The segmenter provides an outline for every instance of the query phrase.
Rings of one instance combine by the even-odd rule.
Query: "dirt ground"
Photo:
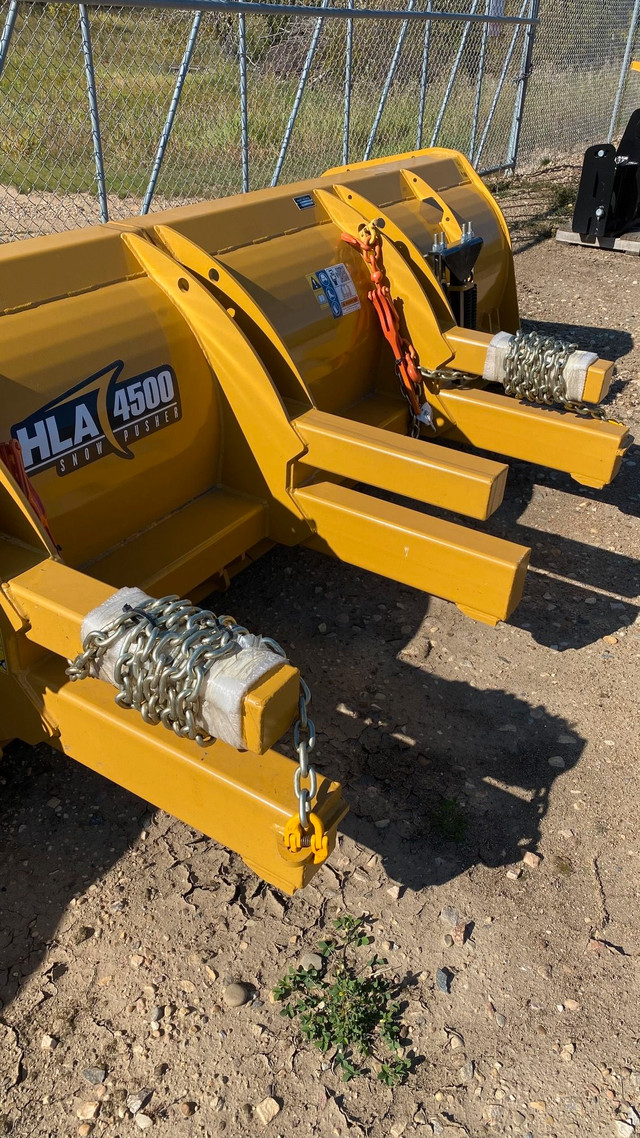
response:
[[[289,900],[257,880],[236,855],[46,747],[9,746],[0,769],[0,1134],[31,1138],[92,1133],[97,1138],[123,1138],[147,1130],[172,1138],[263,1133],[275,1136],[506,1135],[555,1138],[640,1135],[640,920],[637,884],[640,867],[638,697],[640,674],[640,448],[633,446],[614,485],[602,492],[586,490],[559,474],[513,461],[504,504],[486,528],[534,549],[524,599],[510,622],[491,629],[472,622],[451,605],[300,549],[275,551],[235,580],[223,605],[251,628],[275,635],[310,682],[319,737],[317,766],[342,781],[351,807],[334,855],[306,890]],[[404,1086],[389,1090],[370,1076],[347,1084],[302,1041],[268,997],[273,984],[343,912],[371,914],[377,944],[400,982],[414,1071]],[[522,316],[620,361],[612,408],[637,432],[640,427],[640,258],[564,247],[547,238],[554,178],[501,198],[513,227]],[[471,927],[465,946],[446,947],[448,907]],[[249,984],[253,998],[239,1009],[226,1006],[222,992],[231,979]],[[270,1095],[280,1110],[265,1127],[255,1107]],[[453,978],[449,994],[438,989],[435,972],[446,967]],[[538,868],[522,867],[526,850],[542,855]]]

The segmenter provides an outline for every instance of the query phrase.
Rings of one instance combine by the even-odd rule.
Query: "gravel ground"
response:
[[[525,596],[512,621],[492,629],[473,623],[451,605],[300,550],[276,550],[234,581],[224,605],[250,626],[276,635],[311,682],[319,737],[318,766],[342,780],[351,809],[332,859],[305,891],[288,900],[259,881],[227,850],[48,749],[10,745],[1,764],[0,1132],[26,1138],[79,1134],[123,1138],[146,1130],[166,1135],[367,1135],[522,1136],[554,1138],[640,1135],[639,944],[638,740],[640,492],[638,447],[633,447],[614,486],[593,493],[550,471],[512,462],[505,504],[486,528],[534,548]],[[346,1084],[300,1038],[268,997],[272,986],[341,912],[372,914],[375,939],[400,984],[414,1071],[405,1085],[391,1090],[369,1076]],[[632,427],[640,428],[640,258],[566,247],[546,238],[555,174],[539,185],[512,189],[501,198],[514,232],[522,316],[620,361],[612,408]],[[223,997],[232,979],[248,985],[249,1002],[230,1008]],[[464,945],[451,942],[452,908],[468,928]],[[450,972],[448,994],[435,983],[438,968]],[[526,852],[539,854],[539,865],[524,864]]]

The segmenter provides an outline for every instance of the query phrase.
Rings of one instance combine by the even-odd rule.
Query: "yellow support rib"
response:
[[[290,894],[306,885],[319,867],[311,856],[302,865],[285,859],[281,851],[284,828],[296,808],[293,787],[294,763],[271,749],[260,755],[238,751],[218,740],[205,749],[187,740],[179,740],[163,727],[146,725],[137,714],[120,708],[113,702],[113,691],[105,682],[89,679],[76,683],[65,682],[62,664],[51,659],[30,677],[35,693],[45,709],[60,726],[59,746],[71,757],[236,851],[254,871],[274,886]],[[329,850],[334,847],[337,825],[347,812],[339,784],[318,775],[318,797],[314,809],[329,836]]]
[[[325,482],[298,489],[294,495],[316,527],[317,537],[311,543],[314,547],[333,554],[341,560],[452,601],[467,615],[491,625],[507,618],[517,605],[522,592],[529,555],[529,549],[371,497],[343,486]]]
[[[509,397],[478,389],[453,389],[442,388],[438,397],[445,413],[454,426],[447,436],[483,449],[566,472],[581,484],[600,489],[611,482],[617,473],[630,440],[626,427],[621,424],[586,418],[572,413],[531,406]]]
[[[489,517],[501,503],[508,469],[505,465],[382,429],[329,414],[314,409],[293,420],[297,431],[308,447],[304,462],[327,473],[363,483],[435,506],[460,512],[468,516],[483,520]]]
[[[53,560],[44,561],[13,578],[8,587],[9,595],[28,624],[24,634],[28,640],[59,656],[70,658],[82,651],[81,626],[86,614],[107,600],[116,591],[111,587]],[[284,735],[296,717],[298,705],[299,671],[284,663],[247,693],[243,701],[242,716],[243,735],[248,747],[263,753]],[[144,724],[136,712],[132,711],[128,715],[142,728]],[[109,684],[103,683],[112,702],[116,694]]]

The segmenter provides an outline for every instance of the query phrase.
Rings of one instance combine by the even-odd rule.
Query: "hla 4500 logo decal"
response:
[[[175,374],[170,366],[164,365],[125,380],[119,380],[124,365],[122,361],[117,361],[73,387],[26,419],[12,427],[11,434],[20,443],[25,470],[30,476],[56,465],[58,475],[63,476],[111,453],[127,459],[133,458],[132,447],[135,442],[176,422],[181,416],[180,398]]]

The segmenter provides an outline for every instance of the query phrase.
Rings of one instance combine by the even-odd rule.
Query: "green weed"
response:
[[[290,968],[274,987],[273,994],[278,1001],[285,1001],[280,1015],[293,1020],[298,1018],[300,1030],[307,1040],[325,1054],[334,1051],[332,1065],[341,1071],[344,1080],[348,1081],[355,1076],[367,1074],[366,1060],[372,1058],[378,1061],[378,1079],[390,1086],[404,1081],[411,1070],[411,1060],[402,1052],[400,1010],[395,995],[395,985],[380,971],[387,963],[375,953],[362,963],[356,950],[371,946],[373,939],[366,931],[366,918],[347,915],[334,920],[335,936],[318,944],[317,951],[324,961],[320,969]]]

